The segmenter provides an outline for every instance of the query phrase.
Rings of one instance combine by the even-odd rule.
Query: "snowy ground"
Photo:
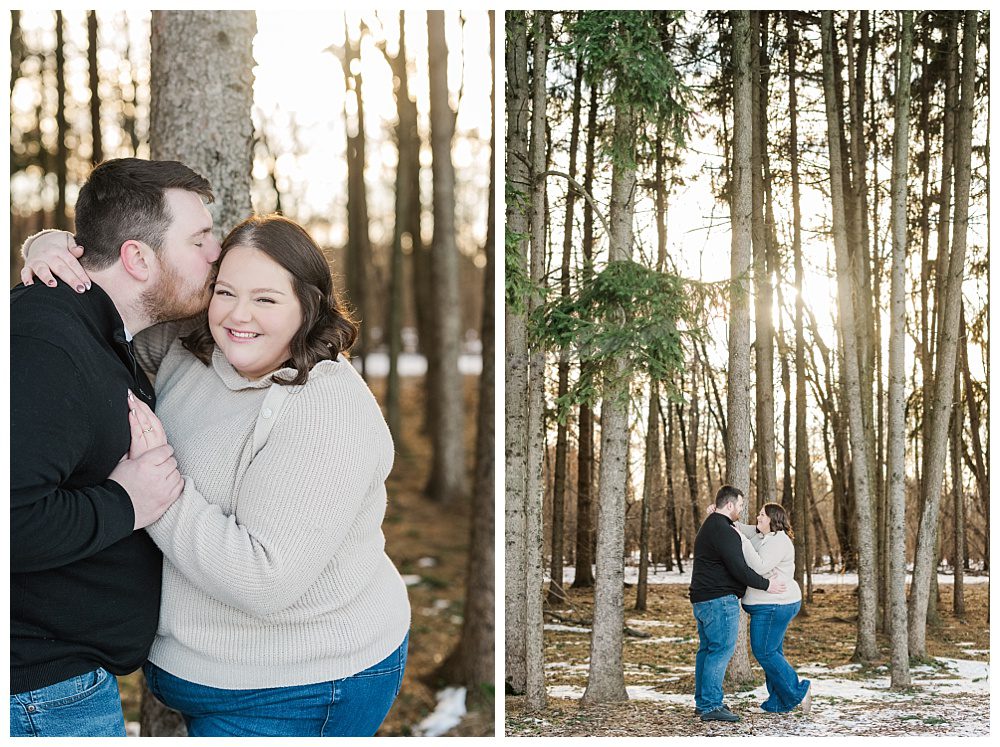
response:
[[[649,566],[648,584],[678,584],[689,585],[691,580],[691,563],[686,561],[684,572],[667,571],[662,567]],[[857,573],[847,573],[813,572],[812,579],[814,588],[821,585],[855,587],[858,582]],[[624,583],[638,584],[638,567],[634,565],[626,565],[624,571]],[[983,584],[989,582],[989,575],[973,575],[965,574],[964,584]],[[572,584],[575,577],[575,567],[569,566],[563,570],[563,585],[567,587]],[[938,573],[938,584],[954,584],[954,578],[951,573]],[[551,579],[546,573],[546,581]],[[912,580],[909,574],[906,581]]]
[[[889,676],[884,667],[865,673],[855,664],[832,668],[816,664],[799,667],[800,675],[812,680],[814,705],[808,717],[799,711],[783,715],[763,713],[758,706],[767,696],[764,686],[742,693],[727,693],[727,704],[744,719],[738,724],[704,724],[692,716],[692,695],[664,692],[652,685],[628,686],[629,702],[589,716],[591,734],[609,734],[614,728],[643,736],[736,735],[813,737],[837,735],[864,736],[938,736],[989,737],[989,663],[941,657],[934,666],[915,667],[912,671],[912,687],[902,692],[889,690]],[[535,728],[548,735],[569,735],[583,716],[570,706],[584,694],[582,686],[561,685],[548,687],[552,709],[548,718],[525,719],[515,712],[508,723],[508,733],[530,734]],[[585,671],[586,666],[551,663],[546,669]]]

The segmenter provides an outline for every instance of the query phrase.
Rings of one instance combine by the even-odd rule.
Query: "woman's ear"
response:
[[[128,240],[120,247],[120,258],[125,271],[136,280],[144,282],[150,278],[152,249],[144,243],[136,240]]]

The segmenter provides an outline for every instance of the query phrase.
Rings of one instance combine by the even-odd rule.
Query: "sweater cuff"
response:
[[[69,233],[59,229],[53,229],[44,229],[26,238],[21,247],[21,254],[23,259],[27,260],[31,243],[37,238],[48,233]]]
[[[120,533],[123,538],[132,534],[135,529],[135,514],[131,498],[125,488],[115,481],[109,478],[103,483],[119,510],[109,513],[109,521],[116,534]]]

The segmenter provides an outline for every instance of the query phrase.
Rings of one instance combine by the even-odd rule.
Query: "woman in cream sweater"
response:
[[[790,622],[797,614],[801,605],[801,592],[794,578],[794,552],[792,526],[783,507],[776,503],[766,503],[757,515],[755,525],[735,523],[742,536],[744,557],[748,566],[763,576],[779,576],[787,585],[786,591],[777,595],[748,588],[742,602],[744,610],[750,615],[750,636],[752,651],[765,672],[766,686],[769,696],[761,706],[764,711],[779,713],[789,712],[801,703],[804,712],[808,713],[811,706],[811,686],[809,680],[801,679],[785,658],[783,650],[784,635]]]
[[[147,531],[164,553],[160,624],[144,670],[152,694],[184,716],[190,736],[373,736],[400,690],[405,664],[410,612],[405,584],[384,550],[385,481],[393,464],[393,442],[376,400],[344,354],[356,339],[357,327],[341,310],[323,253],[300,226],[278,215],[247,218],[224,240],[208,312],[183,328],[179,323],[160,324],[134,338],[136,357],[156,378],[157,416],[134,397],[131,401],[132,458],[169,440],[186,484],[180,498]],[[66,251],[66,234],[55,234],[32,249],[32,268],[54,256],[84,272]]]

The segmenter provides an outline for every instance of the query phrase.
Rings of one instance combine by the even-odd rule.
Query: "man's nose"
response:
[[[221,245],[213,237],[206,257],[209,262],[213,263],[217,261],[221,253]]]

